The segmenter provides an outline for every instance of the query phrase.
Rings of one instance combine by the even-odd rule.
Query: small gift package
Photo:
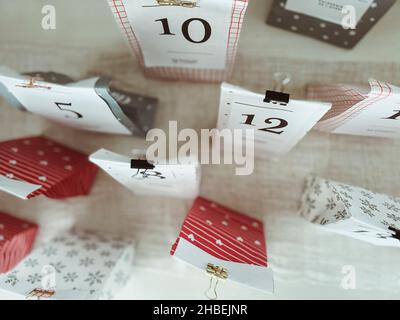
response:
[[[29,137],[0,142],[0,190],[6,192],[22,199],[29,199],[42,194],[48,197],[57,199],[83,195],[87,195],[90,191],[98,170],[96,166],[89,162],[86,155],[51,140],[42,136]]]
[[[72,299],[76,300],[85,299],[110,299],[129,281],[134,257],[134,249],[132,241],[86,231],[79,231],[75,230],[61,235],[46,245],[36,248],[33,252],[17,265],[13,271],[0,276],[0,299],[54,299],[67,300]]]
[[[113,81],[107,77],[99,77],[76,81],[65,75],[52,72],[34,72],[21,75],[8,68],[0,66],[0,96],[4,97],[10,105],[20,110],[34,113],[63,125],[83,130],[107,133],[145,136],[148,130],[152,128],[158,100],[154,98],[136,94],[116,88]]]
[[[308,98],[318,100],[325,101],[333,103],[332,109],[328,112],[314,128],[317,130],[340,134],[356,135],[387,138],[400,138],[400,88],[387,83],[371,79],[369,87],[352,85],[338,84],[326,85],[322,84],[312,85],[308,85]]]
[[[164,161],[146,161],[144,152],[140,155],[136,155],[134,159],[103,149],[101,149],[89,156],[91,161],[96,164],[116,180],[129,189],[138,195],[153,195],[169,197],[186,198],[194,198],[198,195],[200,183],[200,166],[197,160],[188,157],[187,161],[182,161],[183,163]]]
[[[216,82],[227,78],[231,73],[234,63],[241,29],[247,7],[248,0],[146,0],[139,1],[118,0],[107,0],[117,23],[147,76],[177,80],[211,81]]]
[[[397,198],[382,194],[375,193],[364,189],[316,177],[310,177],[307,182],[306,189],[302,199],[301,214],[308,220],[318,225],[322,226],[327,230],[365,241],[376,245],[385,246],[400,247],[400,198]]]
[[[36,237],[38,226],[30,222],[0,212],[0,274],[7,272],[17,265],[30,251]]]
[[[216,287],[219,281],[228,279],[269,293],[273,293],[273,273],[267,262],[266,244],[263,223],[260,221],[217,204],[199,196],[195,201],[182,226],[179,236],[171,250],[171,255],[184,261],[202,270],[210,276],[210,290],[212,286],[212,281],[215,280],[214,295],[206,295],[211,299],[216,299]]]

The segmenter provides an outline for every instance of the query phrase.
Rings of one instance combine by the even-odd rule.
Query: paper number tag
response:
[[[139,195],[155,195],[182,198],[193,198],[197,196],[199,191],[200,177],[200,169],[198,164],[157,164],[151,169],[135,169],[131,168],[131,158],[102,149],[89,156],[91,161],[99,166],[116,180],[135,193]]]
[[[226,77],[232,67],[244,14],[247,6],[247,0],[199,0],[194,8],[189,8],[175,5],[171,6],[161,5],[155,0],[127,1],[122,0],[109,0],[109,4],[116,19],[131,46],[149,75],[177,79],[186,79],[210,81],[218,81]]]
[[[370,82],[371,90],[369,94],[357,93],[356,89],[349,86],[337,85],[332,87],[328,90],[322,86],[313,86],[309,88],[309,96],[316,99],[320,100],[333,101],[332,113],[329,118],[323,119],[315,128],[322,131],[327,131],[332,133],[358,135],[388,138],[400,138],[400,88],[395,86],[372,79]],[[349,105],[345,104],[349,101],[354,101]],[[334,91],[334,96],[331,95]]]
[[[330,104],[325,103],[311,102],[292,100],[286,105],[277,104],[264,102],[264,96],[224,83],[221,87],[221,94],[218,129],[254,129],[255,135],[255,141],[256,155],[263,156],[269,158],[276,158],[283,155],[291,150],[306,134],[315,124],[330,108]]]

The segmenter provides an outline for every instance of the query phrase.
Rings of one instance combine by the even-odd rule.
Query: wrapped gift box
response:
[[[4,273],[12,269],[16,265],[30,252],[37,233],[38,227],[36,224],[0,212],[0,273]]]
[[[273,293],[273,275],[267,261],[266,244],[263,223],[260,221],[217,204],[199,196],[194,203],[182,226],[180,234],[171,251],[171,255],[184,261],[206,272],[210,264],[222,268],[227,271],[227,279],[235,281],[269,293]]]
[[[134,259],[134,248],[131,240],[85,231],[75,230],[59,236],[50,243],[36,249],[19,264],[13,271],[0,276],[0,299],[15,298],[21,299],[34,298],[43,294],[42,298],[57,299],[112,299],[117,291],[123,287],[129,279]]]
[[[317,177],[310,177],[307,182],[306,190],[303,196],[302,202],[301,213],[306,219],[317,225],[321,226],[326,230],[338,233],[368,242],[376,245],[387,246],[400,247],[400,198],[390,196],[369,191],[365,189]]]
[[[4,191],[23,199],[29,199],[42,194],[50,198],[63,198],[83,195],[87,195],[90,191],[98,170],[98,167],[89,162],[86,155],[41,136],[5,141],[0,143],[0,190]]]

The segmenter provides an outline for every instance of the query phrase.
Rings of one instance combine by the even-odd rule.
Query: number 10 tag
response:
[[[221,81],[228,76],[232,68],[243,19],[247,6],[247,0],[217,0],[180,1],[174,0],[142,0],[138,1],[114,0],[109,0],[110,7],[122,31],[141,63],[145,68],[145,73],[150,76],[174,79],[183,79],[205,81]]]

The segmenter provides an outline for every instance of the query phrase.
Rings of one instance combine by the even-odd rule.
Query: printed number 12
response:
[[[277,122],[276,126],[259,129],[257,130],[262,131],[263,131],[275,134],[281,134],[285,131],[282,130],[278,131],[275,129],[281,129],[287,127],[289,123],[285,120],[280,118],[268,118],[263,121],[267,124],[272,124],[273,122]],[[246,117],[245,123],[244,121],[242,124],[254,126],[253,121],[256,115],[252,114],[243,114],[241,115]]]

